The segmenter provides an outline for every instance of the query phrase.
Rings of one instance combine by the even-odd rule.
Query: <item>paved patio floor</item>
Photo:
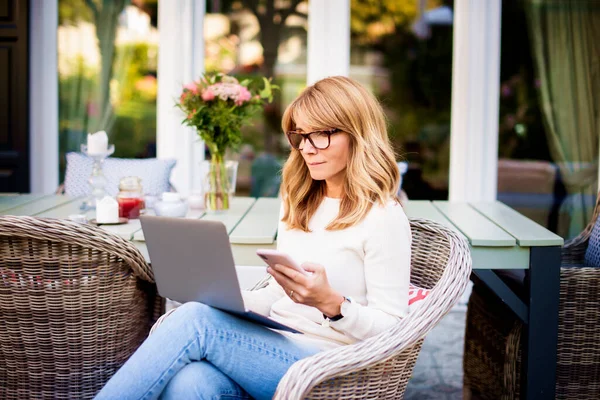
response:
[[[405,396],[406,400],[457,400],[462,399],[463,391],[462,381],[463,377],[462,363],[466,312],[466,301],[470,292],[470,286],[463,298],[442,320],[429,334],[426,338],[413,372],[413,376],[408,384]]]

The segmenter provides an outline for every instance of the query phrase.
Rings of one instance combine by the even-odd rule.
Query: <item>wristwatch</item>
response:
[[[323,321],[322,325],[326,327],[329,327],[329,323],[333,321],[334,322],[339,320],[343,318],[344,316],[344,307],[352,303],[353,301],[350,297],[344,296],[344,301],[341,303],[340,308],[340,314],[336,315],[332,317],[328,317],[327,315],[323,314],[324,321]]]

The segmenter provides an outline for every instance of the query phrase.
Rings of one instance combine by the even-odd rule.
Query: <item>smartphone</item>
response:
[[[288,255],[282,252],[276,250],[268,249],[257,249],[256,251],[257,255],[265,261],[270,267],[274,267],[276,263],[277,264],[288,266],[292,268],[305,275],[311,275],[311,273],[305,270],[301,267]]]

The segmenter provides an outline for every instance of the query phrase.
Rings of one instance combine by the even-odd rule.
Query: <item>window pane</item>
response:
[[[351,0],[351,60],[350,75],[370,88],[383,103],[389,122],[389,133],[400,160],[409,161],[409,167],[402,184],[403,189],[410,199],[446,199],[448,194],[452,60],[453,16],[452,1],[402,0],[369,1]]]
[[[88,132],[104,130],[108,133],[110,143],[115,145],[114,157],[141,158],[155,156],[156,128],[156,74],[158,50],[157,1],[141,0],[131,2],[123,0],[92,2],[95,8],[90,8],[89,3],[82,0],[59,0],[58,56],[59,84],[60,174],[61,182],[64,176],[66,151],[80,151],[80,145],[86,143]]]
[[[278,191],[278,172],[289,147],[285,138],[281,131],[281,117],[285,108],[300,92],[306,85],[306,59],[308,2],[266,0],[254,8],[252,1],[207,1],[204,30],[206,51],[205,65],[206,71],[219,71],[239,77],[273,77],[273,82],[281,87],[281,91],[276,96],[273,103],[266,107],[263,113],[256,115],[252,124],[243,128],[243,145],[238,154],[231,154],[230,158],[239,157],[240,162],[236,190],[237,195],[276,196]]]
[[[600,88],[588,90],[594,83],[589,67],[600,60],[600,55],[588,39],[593,35],[591,17],[600,13],[593,1],[581,0],[574,8],[566,2],[553,5],[520,0],[504,0],[502,4],[502,19],[500,89],[498,199],[566,238],[573,237],[583,230],[591,217],[596,198],[597,188],[598,126],[594,129],[594,109],[600,99],[589,97],[589,93],[597,93]]]

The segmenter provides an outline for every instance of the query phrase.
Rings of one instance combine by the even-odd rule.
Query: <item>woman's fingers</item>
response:
[[[306,281],[306,276],[299,272],[295,269],[291,267],[279,264],[277,264],[273,267],[276,271],[285,275],[292,280],[298,283],[304,284]]]
[[[314,306],[319,303],[320,299],[327,290],[329,286],[327,281],[324,267],[319,264],[309,263],[305,263],[301,266],[313,274],[307,276],[288,266],[277,264],[272,267],[268,267],[267,270],[283,288],[287,294],[294,302]]]
[[[309,272],[316,273],[320,272],[324,272],[325,268],[322,265],[314,263],[308,262],[304,262],[301,266],[303,269]]]
[[[276,270],[271,267],[270,266],[267,270],[284,289],[289,294],[291,290],[293,290],[298,293],[302,292],[303,286],[291,279],[286,275]]]

